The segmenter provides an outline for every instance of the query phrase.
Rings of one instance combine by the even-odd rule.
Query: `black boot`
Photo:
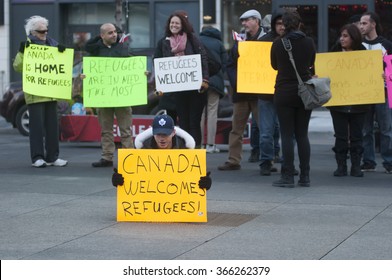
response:
[[[336,153],[335,156],[338,167],[337,168],[334,172],[333,175],[338,177],[347,176],[347,153]]]
[[[276,181],[275,181],[271,184],[276,187],[294,188],[294,177],[292,174],[291,176],[286,174],[287,175],[284,175],[282,174],[280,179]]]
[[[361,169],[360,162],[361,164],[362,150],[363,149],[351,149],[350,152],[351,164],[351,168],[350,175],[354,177],[363,177],[364,175],[364,174]]]
[[[309,166],[305,167],[300,166],[301,173],[300,174],[298,182],[298,186],[305,187],[310,187],[310,183],[309,172],[310,169]]]
[[[273,182],[272,185],[276,187],[294,188],[294,180],[293,167],[291,171],[283,167],[282,166],[281,173],[281,178],[278,180]]]

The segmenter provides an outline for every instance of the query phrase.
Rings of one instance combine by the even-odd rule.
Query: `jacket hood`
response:
[[[294,40],[306,37],[305,33],[301,32],[303,31],[295,30],[297,31],[293,31],[285,35],[284,37],[286,37],[286,38]]]
[[[222,39],[221,32],[217,29],[213,27],[208,27],[201,31],[200,36],[206,36],[218,39],[218,40],[222,41]]]
[[[275,29],[276,21],[281,18],[282,18],[283,12],[284,11],[280,9],[272,13],[271,22],[271,32],[274,36],[278,36],[280,35],[276,33],[276,27]]]

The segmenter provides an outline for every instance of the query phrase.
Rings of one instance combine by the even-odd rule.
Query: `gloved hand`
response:
[[[212,179],[210,177],[210,171],[208,171],[206,176],[204,176],[200,177],[199,184],[199,188],[200,188],[204,189],[209,190],[212,184]]]
[[[155,95],[160,96],[164,95],[163,94],[163,92],[161,91],[159,91],[155,89],[154,91]]]
[[[209,82],[207,80],[203,80],[201,86],[199,90],[200,93],[203,93],[207,91],[209,87]]]
[[[19,52],[24,53],[25,48],[29,47],[30,43],[29,41],[24,41],[20,42]]]
[[[63,53],[65,51],[66,47],[63,45],[59,44],[57,47],[59,52]]]
[[[124,184],[124,179],[122,175],[123,174],[118,173],[117,167],[113,169],[114,172],[112,176],[112,185],[115,187],[117,187],[119,184],[120,186]]]

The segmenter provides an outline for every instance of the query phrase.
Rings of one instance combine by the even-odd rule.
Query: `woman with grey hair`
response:
[[[29,129],[30,153],[33,167],[59,166],[63,166],[67,165],[67,161],[59,158],[59,131],[57,109],[57,100],[53,98],[25,93],[24,94],[29,113]],[[49,23],[46,18],[39,16],[32,16],[26,20],[25,29],[27,37],[27,41],[20,44],[19,52],[24,53],[25,48],[28,48],[30,44],[44,45],[57,47],[59,52],[65,52],[65,46],[59,45],[57,41],[48,36],[48,27]]]

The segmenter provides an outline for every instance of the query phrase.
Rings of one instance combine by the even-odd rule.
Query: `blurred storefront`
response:
[[[132,1],[124,0],[120,1],[112,0],[10,0],[10,34],[9,38],[10,54],[9,61],[11,62],[17,51],[20,41],[25,40],[24,25],[24,19],[36,14],[44,16],[50,20],[50,35],[70,47],[81,50],[85,41],[99,33],[99,26],[105,22],[115,22],[116,2],[120,2],[122,10],[121,23],[125,32],[130,34],[131,46],[135,54],[142,54],[151,55],[158,40],[163,34],[164,28],[168,15],[175,10],[184,10],[188,12],[188,17],[197,32],[203,24],[214,25],[222,31],[225,48],[229,49],[233,43],[232,30],[241,31],[239,16],[248,9],[257,9],[264,16],[280,8],[288,7],[298,9],[304,20],[306,33],[314,38],[319,52],[328,51],[331,45],[336,41],[339,28],[345,24],[352,15],[360,14],[366,11],[376,11],[380,16],[384,31],[383,35],[392,41],[392,0],[251,0],[136,0]],[[11,81],[20,80],[20,76],[12,70],[10,65]]]

